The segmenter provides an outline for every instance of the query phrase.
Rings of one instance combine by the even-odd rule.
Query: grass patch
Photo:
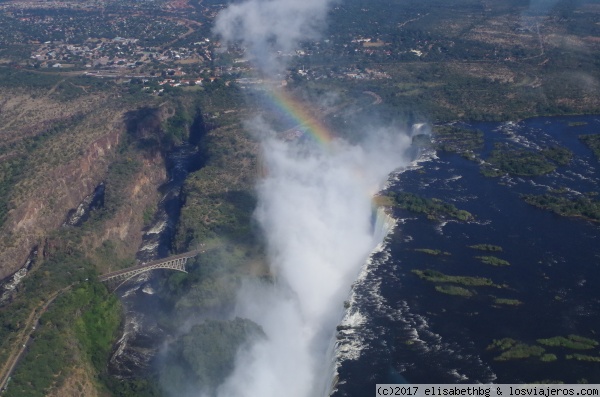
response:
[[[522,176],[537,176],[546,174],[555,170],[556,166],[547,159],[543,154],[534,152],[529,150],[515,149],[495,149],[487,160],[489,164],[483,165],[481,171],[484,176],[491,177],[499,176],[507,173],[511,175]]]
[[[494,256],[476,256],[475,258],[479,259],[482,263],[494,266],[510,266],[510,264],[508,261],[498,258]]]
[[[553,362],[557,360],[557,356],[555,354],[547,353],[545,354],[544,354],[540,357],[540,361],[545,362]]]
[[[504,351],[498,356],[494,357],[494,361],[505,361],[522,359],[526,359],[532,357],[540,357],[544,354],[545,350],[544,348],[539,346],[533,345],[528,345],[524,343],[515,343],[514,345]]]
[[[78,361],[82,350],[100,373],[104,372],[113,341],[120,322],[120,305],[118,299],[107,291],[103,285],[96,281],[83,283],[60,295],[40,319],[39,327],[35,332],[35,341],[19,365],[6,392],[6,397],[28,397],[45,396],[49,390],[61,385],[70,373],[71,366]],[[79,345],[72,341],[78,341]]]
[[[567,349],[583,350],[592,349],[599,345],[596,340],[576,335],[568,335],[567,337],[559,336],[543,339],[538,339],[537,342],[545,346],[560,347],[569,348]]]
[[[571,160],[574,154],[569,150],[563,147],[558,146],[554,146],[549,148],[542,150],[542,155],[548,159],[562,166],[567,165]]]
[[[426,270],[417,270],[415,269],[411,271],[418,276],[418,277],[427,281],[438,283],[452,283],[461,285],[466,286],[489,286],[493,287],[502,288],[494,283],[491,279],[481,277],[461,276],[457,276],[447,275],[443,273],[433,270],[428,269]]]
[[[448,256],[452,254],[451,253],[443,251],[436,249],[418,248],[413,251],[420,252],[435,256],[444,255]]]
[[[593,151],[596,157],[600,159],[600,134],[593,134],[589,135],[580,135],[578,138],[587,146]]]
[[[498,298],[494,298],[494,303],[499,305],[514,306],[518,306],[522,304],[523,302],[517,299]]]
[[[452,204],[446,203],[439,199],[434,198],[430,199],[421,197],[411,193],[403,192],[391,194],[395,201],[397,207],[413,212],[426,214],[429,219],[439,221],[449,218],[467,222],[472,221],[476,218],[472,214],[464,210],[460,210]]]
[[[473,130],[452,126],[434,126],[434,140],[436,149],[443,151],[464,154],[473,152],[475,150],[479,150],[483,148],[484,139],[483,138],[484,135],[482,131],[478,130]]]
[[[467,289],[461,287],[449,285],[438,285],[436,286],[435,287],[436,291],[449,295],[459,296],[466,297],[471,297],[475,294]]]
[[[502,247],[496,245],[488,244],[475,244],[477,245],[473,245],[467,246],[470,248],[483,251],[498,252],[499,252],[503,251]]]
[[[588,362],[593,362],[600,363],[600,357],[581,354],[574,354],[570,355],[566,355],[566,359],[571,360],[583,361]]]
[[[491,344],[487,346],[486,350],[496,350],[494,349],[506,350],[512,347],[517,344],[517,341],[511,338],[504,338],[500,339],[494,339]]]
[[[536,195],[528,194],[520,197],[527,203],[534,206],[551,211],[561,216],[574,217],[579,217],[596,222],[600,221],[600,201],[594,200],[584,196],[578,196],[573,198],[548,194]]]

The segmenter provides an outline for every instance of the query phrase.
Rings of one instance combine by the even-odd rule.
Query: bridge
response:
[[[100,276],[99,280],[108,284],[119,283],[115,289],[130,279],[142,273],[157,269],[169,269],[187,273],[185,266],[187,260],[196,256],[202,251],[199,250],[192,251],[157,260],[112,272]]]

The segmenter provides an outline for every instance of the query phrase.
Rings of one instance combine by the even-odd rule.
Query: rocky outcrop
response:
[[[23,266],[33,246],[37,245],[44,246],[44,240],[48,234],[62,225],[68,212],[78,206],[100,183],[104,182],[110,165],[119,155],[116,150],[120,142],[128,136],[136,141],[154,136],[156,144],[149,149],[133,153],[132,160],[142,165],[125,188],[123,201],[112,216],[97,230],[90,231],[84,239],[86,249],[92,250],[107,240],[117,243],[121,256],[133,257],[141,242],[144,209],[153,207],[159,199],[157,189],[167,178],[160,145],[162,110],[146,108],[142,111],[114,113],[99,126],[97,120],[84,120],[77,131],[70,131],[68,136],[78,143],[68,147],[65,136],[57,146],[64,149],[62,155],[68,151],[70,155],[69,159],[57,159],[56,164],[36,164],[36,169],[16,186],[11,209],[0,233],[3,237],[0,241],[0,279],[7,277]],[[54,159],[46,154],[42,161],[50,162]],[[86,137],[92,141],[86,144]],[[145,116],[136,119],[139,114]]]
[[[84,239],[84,244],[93,258],[95,250],[106,241],[111,241],[115,258],[132,259],[142,243],[142,230],[144,226],[144,213],[146,209],[154,210],[161,197],[158,187],[164,183],[167,177],[163,160],[160,154],[152,157],[141,159],[142,166],[139,172],[132,178],[132,182],[127,188],[124,201],[115,214],[104,223],[102,227],[89,233]],[[94,258],[100,274],[115,270],[116,263],[106,262],[104,258]]]
[[[44,236],[61,225],[69,209],[76,208],[85,197],[94,191],[95,187],[102,181],[109,163],[111,155],[119,141],[122,131],[113,129],[101,138],[91,143],[81,157],[52,169],[47,175],[44,181],[33,188],[25,199],[10,211],[8,220],[4,226],[6,233],[3,248],[0,252],[0,279],[12,274],[24,264],[32,246],[39,245]]]
[[[100,395],[94,381],[94,372],[89,366],[84,364],[84,367],[78,366],[73,367],[71,374],[67,377],[62,385],[48,394],[47,397],[98,397]]]

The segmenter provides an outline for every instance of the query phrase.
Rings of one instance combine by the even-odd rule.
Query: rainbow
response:
[[[295,98],[283,89],[279,88],[264,86],[264,92],[270,105],[272,105],[294,126],[281,134],[285,134],[300,129],[305,130],[309,136],[323,148],[327,150],[331,148],[331,143],[337,137],[313,114],[317,112],[310,105]],[[395,227],[396,222],[386,209],[391,205],[388,198],[379,194],[381,187],[375,186],[371,189],[367,189],[362,193],[369,198],[371,208],[373,232],[377,239],[383,241],[383,238]],[[355,168],[354,173],[358,179],[365,179],[364,171],[359,168]]]
[[[267,97],[269,104],[274,106],[279,113],[286,117],[288,122],[294,126],[283,132],[282,135],[301,129],[323,148],[327,150],[331,149],[331,143],[336,137],[318,118],[314,116],[315,110],[308,104],[293,97],[287,92],[282,89],[264,86],[264,91]],[[381,206],[382,199],[376,195],[377,190],[365,192],[371,199],[371,206],[376,214]],[[359,169],[355,169],[355,175],[359,178],[364,178],[363,170]]]
[[[309,136],[323,148],[328,151],[331,147],[331,142],[335,139],[335,135],[314,115],[315,111],[307,104],[298,100],[282,89],[266,87],[264,87],[268,101],[293,125],[295,126],[282,133],[285,134],[300,129],[305,130]],[[372,224],[374,237],[381,242],[384,238],[394,227],[396,223],[394,219],[390,216],[385,208],[390,205],[387,199],[378,194],[379,187],[375,187],[373,190],[367,189],[362,192],[369,199],[371,208]],[[355,167],[354,172],[357,178],[363,179],[365,178],[363,170]]]
[[[301,128],[307,132],[315,141],[324,147],[328,148],[334,136],[322,122],[312,114],[316,112],[310,108],[307,104],[300,101],[293,97],[282,89],[272,88],[267,87],[265,91],[267,96],[271,103],[295,125],[289,131],[295,130]]]

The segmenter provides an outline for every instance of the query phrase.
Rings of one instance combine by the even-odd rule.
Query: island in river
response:
[[[271,280],[261,238],[251,217],[256,204],[254,185],[260,173],[259,147],[243,123],[259,114],[284,132],[296,125],[276,117],[252,87],[256,82],[252,64],[243,61],[241,48],[220,48],[211,31],[216,14],[228,4],[214,0],[199,2],[31,2],[24,0],[0,5],[0,92],[3,99],[0,115],[0,274],[5,278],[0,306],[0,362],[12,364],[24,338],[30,340],[6,390],[6,396],[104,395],[149,396],[166,395],[156,378],[171,386],[185,376],[193,383],[211,373],[215,384],[230,372],[232,353],[211,361],[185,353],[209,344],[202,333],[237,344],[255,327],[236,320],[222,322],[223,313],[230,313],[241,279]],[[341,365],[339,393],[372,393],[361,379],[468,381],[597,381],[597,346],[582,340],[595,340],[597,307],[593,291],[598,205],[594,151],[599,151],[596,118],[526,119],[535,115],[600,114],[597,55],[600,48],[597,1],[559,0],[540,7],[540,2],[470,0],[405,2],[349,0],[331,10],[322,38],[302,42],[294,53],[285,55],[289,68],[275,80],[293,95],[316,104],[314,114],[340,135],[363,134],[372,121],[407,131],[420,122],[433,124],[439,156],[416,171],[406,171],[390,191],[402,200],[394,215],[402,220],[387,244],[390,256],[357,291],[380,293],[388,304],[371,308],[366,297],[361,311],[371,316],[362,336],[368,345],[360,360]],[[190,266],[188,275],[162,272],[139,282],[119,304],[96,280],[97,274],[132,265],[135,260],[195,249],[201,243],[208,253]],[[114,365],[115,345],[132,325],[147,324],[120,357],[126,366]],[[102,185],[104,193],[96,208],[79,222],[66,222]],[[168,369],[160,365],[158,349],[166,340],[173,344],[166,361],[181,363]],[[52,302],[34,330],[31,323],[40,307]],[[449,123],[459,120],[513,121],[505,124]],[[174,159],[184,146],[190,162]],[[204,329],[189,323],[211,318]],[[127,299],[141,302],[131,311]],[[172,180],[183,176],[174,190]]]

